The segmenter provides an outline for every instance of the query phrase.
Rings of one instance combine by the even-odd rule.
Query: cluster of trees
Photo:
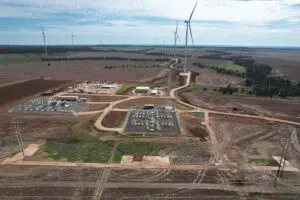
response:
[[[231,59],[234,63],[246,67],[246,79],[245,84],[252,87],[252,90],[248,93],[260,96],[266,96],[270,97],[275,96],[285,97],[290,96],[300,96],[300,82],[296,84],[291,82],[290,80],[287,80],[280,77],[270,76],[272,69],[272,67],[268,65],[259,63],[248,57],[232,57]]]
[[[146,65],[138,65],[130,66],[126,65],[118,66],[105,66],[104,69],[109,69],[124,68],[130,68],[128,67],[135,68],[160,68],[161,66],[157,64],[158,65],[150,65],[152,66]]]
[[[298,84],[293,84],[290,80],[286,80],[279,77],[266,77],[263,81],[254,83],[252,91],[249,92],[259,96],[266,96],[270,97],[275,96],[285,97],[290,96],[300,96],[300,82],[296,83]]]
[[[130,61],[144,61],[142,62],[151,61],[163,62],[167,62],[170,60],[167,58],[158,58],[154,59],[144,58],[135,58],[117,57],[52,57],[53,58],[49,57],[45,58],[42,58],[43,61],[58,61],[75,60],[110,60],[125,61],[123,60]]]
[[[232,94],[238,92],[238,88],[231,87],[229,84],[227,87],[221,87],[219,88],[219,92],[221,92],[223,94]]]
[[[245,77],[245,73],[231,70],[224,68],[219,67],[211,65],[210,66],[202,64],[203,63],[193,63],[194,66],[201,68],[207,68],[212,69],[219,73],[224,74],[233,75],[241,77]]]
[[[232,56],[227,58],[223,57],[228,55],[221,52],[212,52],[215,54],[202,56],[200,58],[220,59],[227,59],[232,61],[236,64],[242,66],[246,68],[246,74],[244,74],[245,79],[245,85],[252,88],[248,93],[249,94],[260,96],[265,96],[269,97],[276,96],[284,97],[291,96],[300,96],[300,82],[294,84],[292,81],[288,80],[278,77],[271,76],[272,67],[268,65],[256,62],[252,57],[246,56]],[[230,94],[235,93],[236,89],[229,87],[224,87],[219,89],[219,91],[225,94]],[[239,75],[225,69],[218,70],[214,69],[219,73],[241,76],[242,74]],[[194,65],[204,69],[206,66],[200,63],[194,63]]]

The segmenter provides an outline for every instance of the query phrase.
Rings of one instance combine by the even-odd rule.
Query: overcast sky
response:
[[[71,34],[74,33],[76,44],[173,44],[173,33],[179,20],[179,44],[184,44],[185,30],[184,20],[188,18],[196,0],[46,0],[0,0],[0,44],[42,44],[41,24],[46,32],[48,43],[53,45],[60,44],[72,44]],[[200,0],[192,21],[193,36],[196,45],[221,45],[274,46],[300,46],[300,0]]]

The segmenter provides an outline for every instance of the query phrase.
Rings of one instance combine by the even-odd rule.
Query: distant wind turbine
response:
[[[41,26],[42,34],[44,43],[44,47],[45,55],[47,55],[48,54],[47,49],[47,45],[45,32],[43,26]]]
[[[179,40],[178,31],[178,22],[177,20],[176,31],[174,33],[174,38],[175,42],[174,47],[174,58],[176,58],[177,43],[178,38]]]
[[[186,25],[186,34],[185,49],[185,57],[184,68],[184,72],[186,72],[187,66],[187,50],[188,42],[188,38],[189,32],[192,40],[193,45],[194,44],[192,32],[191,27],[191,20],[195,10],[198,3],[198,1],[197,1],[191,14],[190,15],[189,19],[185,21]]]
[[[74,45],[74,39],[75,37],[73,31],[72,33],[72,45]]]

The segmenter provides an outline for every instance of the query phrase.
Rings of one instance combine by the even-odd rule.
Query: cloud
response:
[[[78,36],[87,37],[84,41],[89,42],[97,41],[100,36],[112,41],[134,41],[133,43],[147,44],[154,41],[162,43],[163,40],[170,44],[173,42],[172,34],[175,28],[176,21],[180,20],[180,34],[182,38],[181,43],[184,39],[185,29],[183,21],[188,17],[195,3],[195,0],[98,0],[54,0],[48,1],[34,0],[0,0],[0,36],[9,37],[9,34],[15,37],[23,38],[16,31],[22,29],[21,33],[27,37],[26,40],[31,41],[27,38],[41,37],[39,28],[40,24],[44,25],[49,38],[68,37],[70,32],[75,32]],[[285,42],[292,44],[299,44],[300,38],[300,32],[299,28],[300,22],[300,15],[299,0],[246,0],[242,1],[234,0],[200,0],[194,15],[192,23],[196,44],[218,44],[230,43],[257,44],[261,43],[272,44],[281,44]],[[19,25],[9,28],[2,20],[6,18],[19,18]],[[22,21],[29,18],[38,19],[40,20],[35,22],[35,28],[29,27]]]
[[[11,6],[8,12],[4,9],[2,15],[12,16],[12,9],[15,8],[15,13],[18,17],[23,12],[19,12],[20,6],[30,8],[33,16],[46,14],[45,15],[60,13],[73,13],[96,18],[113,15],[119,15],[125,17],[143,16],[162,17],[184,20],[188,17],[195,2],[195,0],[163,0],[116,0],[118,1],[104,0],[99,1],[91,0],[56,0],[52,1],[30,0],[15,0],[12,5],[11,0],[2,0],[2,2]],[[226,0],[203,0],[199,2],[198,7],[195,13],[194,20],[202,20],[221,21],[245,23],[266,23],[279,20],[291,19],[300,17],[299,9],[292,6],[300,2],[299,1],[293,0],[278,0],[268,1],[256,0],[248,1]],[[27,9],[24,15],[28,16],[28,11]]]

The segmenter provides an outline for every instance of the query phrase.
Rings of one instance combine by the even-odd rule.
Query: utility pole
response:
[[[23,158],[25,157],[24,148],[22,139],[21,135],[19,122],[14,119],[16,118],[14,118],[12,123],[13,123],[15,131],[16,136],[18,143],[19,147],[19,151],[22,152],[23,156]]]
[[[282,176],[284,169],[286,161],[286,160],[288,153],[292,137],[291,138],[290,130],[291,128],[289,127],[288,129],[289,131],[284,143],[283,150],[282,152],[280,161],[276,175],[276,177],[274,181],[274,187],[276,187],[277,183],[278,177],[282,177]]]

